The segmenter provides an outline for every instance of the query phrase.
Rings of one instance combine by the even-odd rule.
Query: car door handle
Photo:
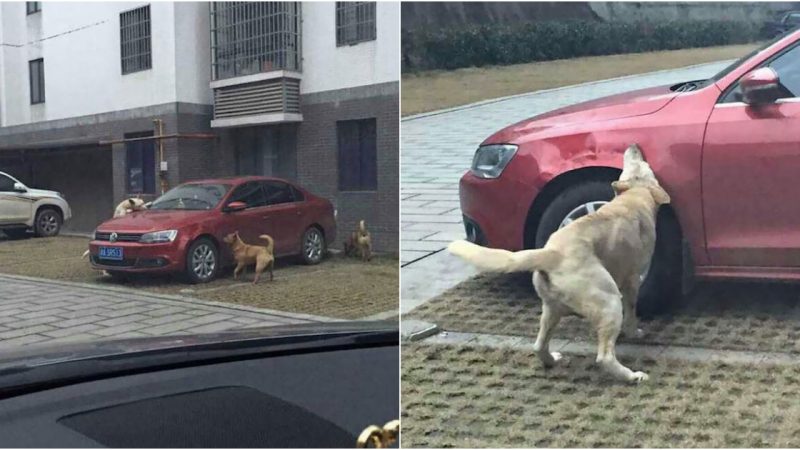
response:
[[[267,220],[269,220],[270,217],[268,216],[263,216],[262,219]]]

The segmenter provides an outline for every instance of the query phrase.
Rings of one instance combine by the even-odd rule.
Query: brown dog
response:
[[[223,239],[224,242],[230,245],[237,265],[234,271],[234,280],[238,279],[239,274],[244,270],[247,265],[255,264],[255,275],[253,284],[257,283],[261,274],[265,269],[269,269],[270,277],[271,282],[274,277],[273,273],[274,263],[274,241],[268,234],[258,236],[267,241],[267,246],[263,246],[249,245],[243,242],[239,235],[238,231],[226,235]]]
[[[367,230],[365,224],[365,220],[360,220],[358,229],[352,233],[344,244],[344,251],[347,256],[358,254],[361,257],[362,261],[367,261],[371,260],[371,235]]]

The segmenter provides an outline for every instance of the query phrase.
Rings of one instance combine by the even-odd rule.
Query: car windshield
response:
[[[213,184],[193,183],[179,186],[169,191],[165,194],[154,201],[150,208],[154,210],[207,210],[216,207],[230,188],[230,185],[224,184]]]
[[[713,82],[717,82],[726,76],[738,67],[748,61],[756,55],[771,46],[785,36],[785,32],[769,41],[763,45],[740,58],[733,63],[722,70],[712,77]]]

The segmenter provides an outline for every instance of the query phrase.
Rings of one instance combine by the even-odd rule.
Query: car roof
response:
[[[241,184],[250,181],[278,181],[293,184],[291,181],[277,177],[257,176],[232,176],[228,177],[224,177],[204,179],[194,180],[190,180],[181,184],[195,184],[199,183],[212,184]]]

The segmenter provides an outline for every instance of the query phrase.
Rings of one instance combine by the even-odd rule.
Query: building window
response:
[[[121,67],[123,75],[140,71],[151,69],[151,38],[150,5],[121,13],[120,18]]]
[[[29,72],[30,96],[31,104],[39,104],[45,102],[45,94],[44,71],[43,59],[40,59],[29,61]]]
[[[301,71],[300,37],[300,29],[301,7],[300,2],[212,2],[211,10],[212,78],[216,80],[278,70]]]
[[[26,11],[27,15],[29,15],[40,12],[41,10],[41,2],[26,2]]]
[[[376,119],[367,119],[363,120],[337,121],[339,191],[372,191],[377,189],[377,156],[376,133]]]
[[[126,186],[128,194],[154,194],[156,185],[155,180],[155,143],[153,139],[126,142]],[[124,135],[125,139],[132,139],[153,136],[153,132],[142,132],[140,133],[130,133]]]
[[[351,45],[376,39],[376,2],[336,2],[336,38],[337,46]]]

